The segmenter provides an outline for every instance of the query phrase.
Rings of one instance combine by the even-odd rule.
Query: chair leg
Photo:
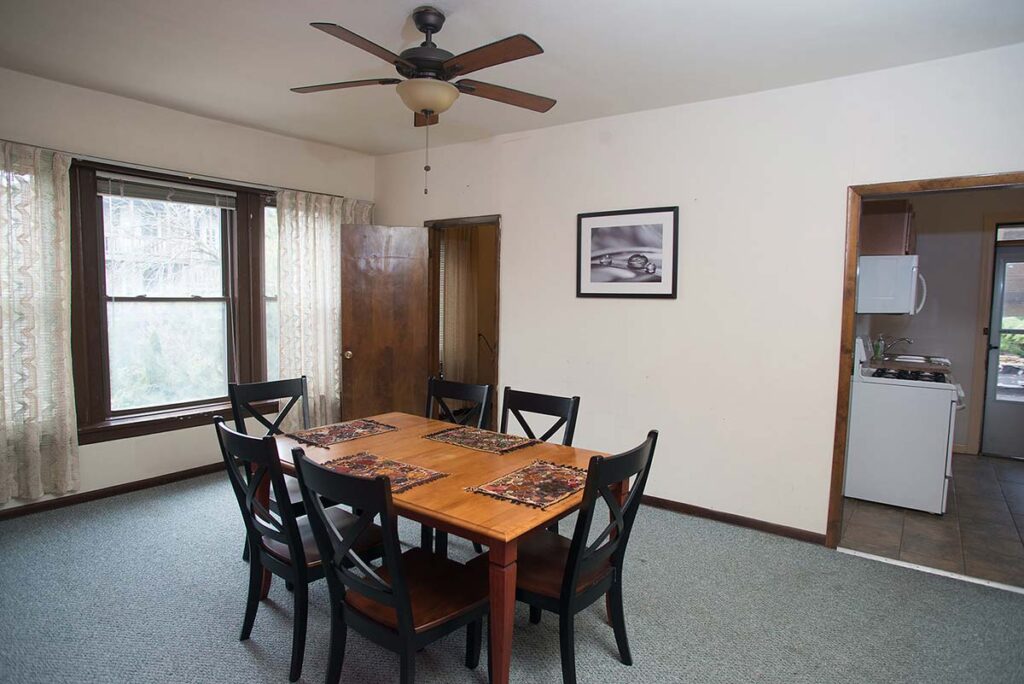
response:
[[[292,592],[294,591],[294,585],[291,581],[286,581],[285,583],[285,587],[287,591]]]
[[[469,624],[466,629],[466,653],[465,664],[467,668],[474,669],[478,666],[481,652],[482,632],[482,625],[483,619],[481,618]]]
[[[248,562],[250,554],[249,551],[249,545],[248,538],[246,538],[243,547],[242,557],[243,561]]]
[[[421,548],[430,551],[433,547],[433,529],[425,525],[421,525]]]
[[[293,635],[291,664],[289,677],[289,681],[294,682],[298,680],[301,674],[304,652],[307,622],[308,592],[308,584],[301,577],[294,587],[294,612]]]
[[[576,684],[575,652],[574,617],[569,610],[560,614],[559,630],[561,663],[563,679],[563,684]]]
[[[258,557],[251,559],[250,565],[250,572],[245,614],[240,639],[243,641],[248,639],[251,633],[259,604],[262,586],[262,566]]]
[[[529,611],[529,620],[531,624],[540,624],[542,617],[542,609],[538,607],[530,606]]]
[[[440,530],[435,530],[435,553],[446,558],[448,553],[448,533]]]
[[[415,651],[411,648],[409,648],[401,654],[400,675],[400,684],[413,684],[415,680]]]
[[[475,552],[478,553],[483,553],[483,547],[480,543],[476,542],[473,542],[473,547]]]
[[[633,663],[629,646],[624,616],[621,580],[618,571],[609,591],[609,600],[610,616],[619,653],[621,662],[626,665],[632,665]]]
[[[347,638],[347,626],[344,621],[342,606],[332,601],[332,609],[329,651],[329,656],[325,684],[338,684],[342,670]]]

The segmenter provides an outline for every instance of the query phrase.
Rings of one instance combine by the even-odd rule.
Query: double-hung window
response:
[[[235,193],[150,182],[126,176],[101,175],[96,179],[102,207],[104,261],[104,308],[109,366],[110,406],[112,413],[209,401],[225,396],[230,376],[231,342],[226,238],[235,224]]]
[[[72,169],[73,257],[73,344],[80,441],[88,443],[206,423],[214,413],[227,414],[227,383],[264,380],[270,358],[265,319],[275,313],[276,292],[263,283],[264,211],[269,196],[243,188],[77,162]]]

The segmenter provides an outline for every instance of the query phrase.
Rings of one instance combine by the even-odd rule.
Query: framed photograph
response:
[[[677,298],[678,211],[677,207],[666,207],[578,214],[577,259],[577,297],[608,297]]]

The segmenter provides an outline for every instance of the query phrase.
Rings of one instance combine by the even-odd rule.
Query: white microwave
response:
[[[927,296],[927,284],[918,267],[918,255],[888,255],[884,256],[863,256],[858,258],[856,313],[901,314],[915,315],[923,309]]]

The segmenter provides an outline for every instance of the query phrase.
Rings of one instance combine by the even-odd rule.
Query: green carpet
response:
[[[640,511],[626,562],[625,604],[635,666],[618,663],[613,636],[597,604],[577,618],[577,659],[580,682],[1024,682],[1024,596],[840,554],[804,543],[645,507]],[[219,474],[0,523],[0,682],[286,682],[290,650],[291,596],[278,579],[258,614],[251,641],[239,642],[248,568],[240,559],[242,524],[224,474]],[[556,619],[548,614],[540,626],[529,625],[525,607],[517,610],[512,671],[513,682],[560,682]],[[418,654],[418,682],[486,682],[485,667],[470,672],[461,664],[465,637],[460,631]],[[342,682],[397,682],[398,658],[350,632]],[[328,618],[326,585],[313,585],[303,681],[323,682],[327,651]],[[453,539],[453,555],[464,558],[472,552],[468,543]],[[403,539],[418,540],[418,526],[404,526]]]

